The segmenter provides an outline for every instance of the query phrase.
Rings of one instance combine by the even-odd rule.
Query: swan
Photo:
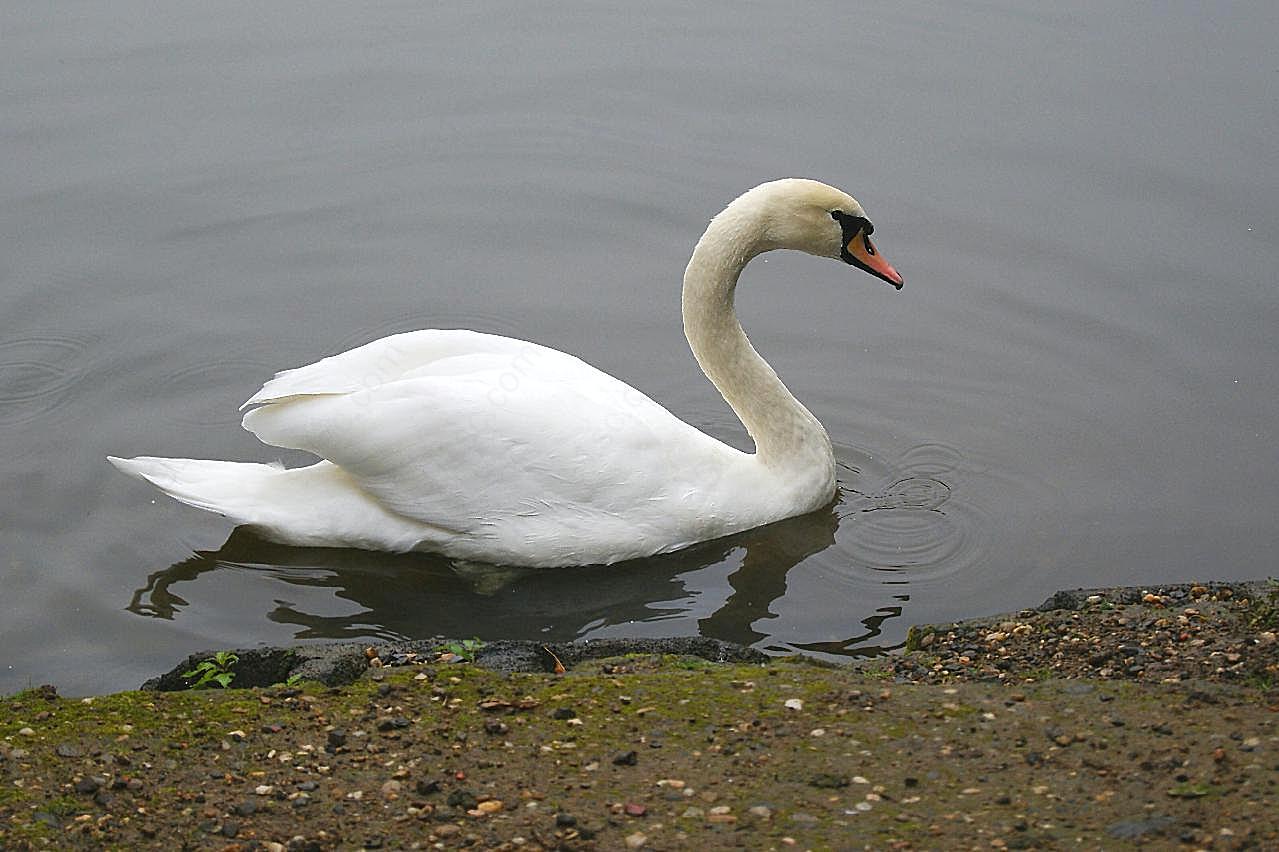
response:
[[[791,249],[842,261],[901,288],[902,278],[869,241],[873,226],[854,197],[817,181],[793,178],[767,182],[743,193],[712,219],[691,255],[683,280],[682,313],[686,336],[698,364],[743,423],[755,445],[754,454],[737,450],[682,421],[638,390],[568,354],[527,341],[460,329],[431,329],[392,335],[299,368],[278,373],[244,404],[243,427],[268,445],[309,451],[322,459],[309,466],[148,457],[108,459],[124,473],[149,482],[180,502],[225,516],[270,540],[289,545],[434,552],[456,560],[528,567],[607,564],[660,554],[823,508],[835,498],[835,461],[829,437],[819,421],[792,395],[746,337],[733,308],[738,277],[751,258],[770,250]]]

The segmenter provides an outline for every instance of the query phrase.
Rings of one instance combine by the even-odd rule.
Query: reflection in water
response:
[[[175,621],[184,611],[195,624],[213,612],[244,626],[250,635],[262,620],[293,627],[296,640],[412,639],[465,636],[563,641],[609,637],[699,635],[750,645],[768,653],[806,653],[831,657],[876,656],[904,642],[906,607],[915,592],[962,577],[988,560],[988,515],[971,501],[955,498],[982,469],[950,446],[928,443],[889,460],[852,447],[836,447],[841,469],[840,498],[825,510],[699,545],[671,555],[616,565],[535,570],[455,562],[429,554],[396,555],[355,550],[291,547],[267,542],[246,528],[236,529],[217,551],[203,551],[150,576],[126,608],[136,615]],[[248,599],[260,599],[263,582],[275,599],[266,612],[240,611],[218,596],[221,588],[243,601],[245,586],[257,587]],[[176,589],[190,583],[191,604]]]
[[[173,588],[220,569],[259,570],[287,585],[332,590],[337,597],[357,603],[360,611],[344,615],[319,615],[280,599],[266,616],[273,622],[298,626],[297,639],[351,639],[369,637],[387,640],[455,636],[530,638],[560,641],[586,637],[615,626],[683,617],[695,618],[699,634],[753,646],[771,638],[756,625],[772,617],[772,605],[787,593],[787,573],[797,564],[834,544],[840,516],[836,506],[658,558],[604,567],[527,570],[454,563],[439,557],[419,554],[395,555],[351,550],[294,548],[264,541],[245,528],[236,529],[219,550],[202,552],[149,576],[146,585],[135,592],[127,609],[137,615],[174,620],[189,603]],[[808,650],[838,655],[879,653],[881,649],[864,647],[884,619],[901,615],[900,606],[890,613],[880,607],[860,620],[868,628],[842,642],[816,643]],[[724,564],[737,565],[725,579],[727,588],[689,592],[699,571]]]

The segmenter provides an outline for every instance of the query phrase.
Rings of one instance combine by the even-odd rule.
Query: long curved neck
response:
[[[749,341],[734,311],[734,295],[740,272],[754,256],[773,247],[765,239],[759,218],[732,205],[714,219],[694,250],[685,273],[682,295],[682,312],[686,336],[698,364],[742,422],[756,445],[757,457],[765,466],[782,471],[802,471],[827,477],[833,490],[834,460],[829,437],[817,419],[799,403]]]

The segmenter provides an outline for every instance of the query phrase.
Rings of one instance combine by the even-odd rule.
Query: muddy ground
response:
[[[46,687],[0,699],[0,849],[75,848],[255,850],[372,849],[1039,849],[1094,848],[1279,849],[1279,589],[1271,583],[1060,592],[1038,610],[912,630],[908,652],[849,669],[796,660],[761,661],[752,651],[706,640],[592,646],[504,643],[440,654],[444,642],[366,649],[259,649],[241,652],[233,684],[277,683],[250,689],[145,691],[71,700]],[[208,655],[184,663],[152,687],[185,686],[181,673]]]

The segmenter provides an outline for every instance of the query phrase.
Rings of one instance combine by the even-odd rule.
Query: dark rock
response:
[[[418,779],[415,785],[415,792],[419,795],[425,796],[437,793],[440,788],[439,780]]]
[[[347,741],[347,735],[344,729],[334,729],[327,734],[327,748],[331,751],[345,746]]]
[[[811,786],[824,789],[837,789],[849,786],[850,782],[849,776],[832,773],[818,773],[810,778],[808,783]]]
[[[240,828],[239,823],[233,820],[227,820],[223,822],[221,829],[221,834],[228,838],[233,838],[238,835]]]
[[[761,652],[742,645],[704,637],[675,637],[659,639],[606,639],[547,645],[541,642],[518,640],[499,640],[487,643],[477,654],[476,665],[503,672],[550,672],[554,664],[543,648],[548,649],[568,667],[590,660],[634,654],[694,656],[719,663],[761,663],[770,659]],[[334,686],[351,683],[370,670],[363,646],[351,643],[302,645],[293,647],[264,647],[233,650],[238,657],[232,688],[270,687],[294,676]],[[189,688],[189,682],[181,675],[213,655],[212,650],[192,655],[165,674],[147,681],[142,688],[147,690],[180,691]],[[398,643],[395,648],[378,649],[383,662],[401,654],[407,659],[434,659],[438,648],[449,640],[438,638]]]
[[[467,788],[461,788],[451,792],[447,798],[447,804],[451,807],[463,810],[470,810],[475,808],[478,804],[478,800],[475,794]]]
[[[55,750],[57,755],[66,758],[75,758],[82,757],[84,753],[82,749],[74,744],[64,743],[58,745]]]
[[[1129,840],[1137,839],[1149,834],[1164,834],[1175,822],[1173,818],[1165,815],[1154,815],[1152,816],[1142,816],[1113,823],[1106,828],[1106,833],[1116,839]]]
[[[380,720],[377,725],[377,730],[384,732],[404,728],[410,726],[411,722],[407,718],[401,717],[393,717]]]
[[[552,718],[558,720],[567,720],[576,717],[576,714],[571,708],[561,707],[553,711]]]
[[[91,794],[96,792],[104,785],[105,779],[95,776],[86,776],[75,782],[74,788],[77,793],[84,794]]]
[[[258,806],[256,802],[252,800],[244,800],[237,804],[232,809],[233,813],[241,817],[248,817],[257,812]]]
[[[555,823],[557,827],[572,827],[576,825],[577,821],[576,817],[563,812],[555,814]]]
[[[630,750],[625,752],[621,752],[615,755],[612,759],[612,764],[620,766],[632,766],[637,765],[638,761],[637,751]]]

